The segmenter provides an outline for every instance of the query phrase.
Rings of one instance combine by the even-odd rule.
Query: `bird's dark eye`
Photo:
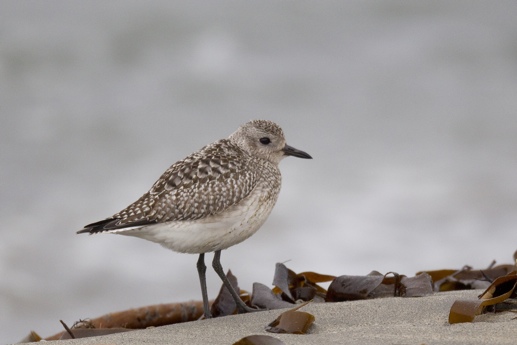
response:
[[[260,138],[259,140],[262,144],[267,145],[272,142],[271,141],[268,137],[262,137],[264,138]]]

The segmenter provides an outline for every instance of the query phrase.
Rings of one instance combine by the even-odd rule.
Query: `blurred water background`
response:
[[[76,320],[135,307],[201,298],[195,263],[197,256],[173,253],[151,242],[115,235],[78,236],[74,233],[84,225],[112,215],[143,194],[168,166],[208,143],[227,136],[241,124],[253,118],[271,119],[283,126],[289,144],[310,153],[315,160],[286,159],[281,164],[285,182],[277,206],[263,228],[249,240],[222,253],[222,265],[236,274],[242,288],[250,290],[254,281],[271,284],[275,262],[284,262],[295,271],[312,270],[333,275],[394,271],[409,275],[424,269],[457,268],[467,264],[484,269],[491,261],[508,262],[517,246],[515,231],[517,217],[517,3],[513,1],[183,1],[12,1],[0,2],[0,277],[0,343],[17,341],[33,329],[45,337],[60,330],[59,318],[71,325]],[[220,290],[219,278],[209,269],[208,284],[211,298]]]

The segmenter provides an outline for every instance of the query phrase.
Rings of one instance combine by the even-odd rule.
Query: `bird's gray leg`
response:
[[[249,312],[258,311],[258,309],[251,308],[246,305],[241,299],[228,280],[221,265],[220,260],[221,250],[217,250],[214,254],[214,258],[212,264],[215,271],[219,276],[222,280],[224,285],[230,293],[234,300],[240,312]]]
[[[209,308],[209,304],[207,291],[206,278],[205,274],[206,272],[206,266],[204,262],[204,253],[201,253],[197,262],[197,268],[199,276],[201,286],[203,302],[204,314],[205,318],[211,318],[212,316]]]

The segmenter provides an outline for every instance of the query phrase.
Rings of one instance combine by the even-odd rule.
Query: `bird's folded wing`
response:
[[[155,183],[150,190],[135,202],[123,210],[108,219],[87,225],[80,233],[94,233],[119,229],[142,226],[171,221],[195,220],[220,213],[248,196],[255,187],[260,177],[256,171],[248,166],[254,163],[252,159],[242,159],[242,152],[223,151],[216,145],[211,145],[172,165]],[[239,155],[238,159],[233,155]]]

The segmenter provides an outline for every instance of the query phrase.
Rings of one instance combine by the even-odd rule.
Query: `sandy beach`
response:
[[[475,322],[451,325],[448,322],[449,309],[456,299],[475,299],[483,291],[477,290],[444,292],[421,298],[388,298],[350,302],[311,304],[302,309],[311,313],[317,318],[308,335],[271,334],[265,331],[265,327],[285,310],[276,310],[211,319],[110,335],[101,337],[59,341],[59,344],[85,345],[90,344],[116,344],[120,345],[137,344],[232,344],[242,338],[254,334],[270,335],[281,340],[286,344],[365,344],[369,345],[386,344],[515,344],[517,333],[515,314],[509,312],[482,315],[476,318]]]

